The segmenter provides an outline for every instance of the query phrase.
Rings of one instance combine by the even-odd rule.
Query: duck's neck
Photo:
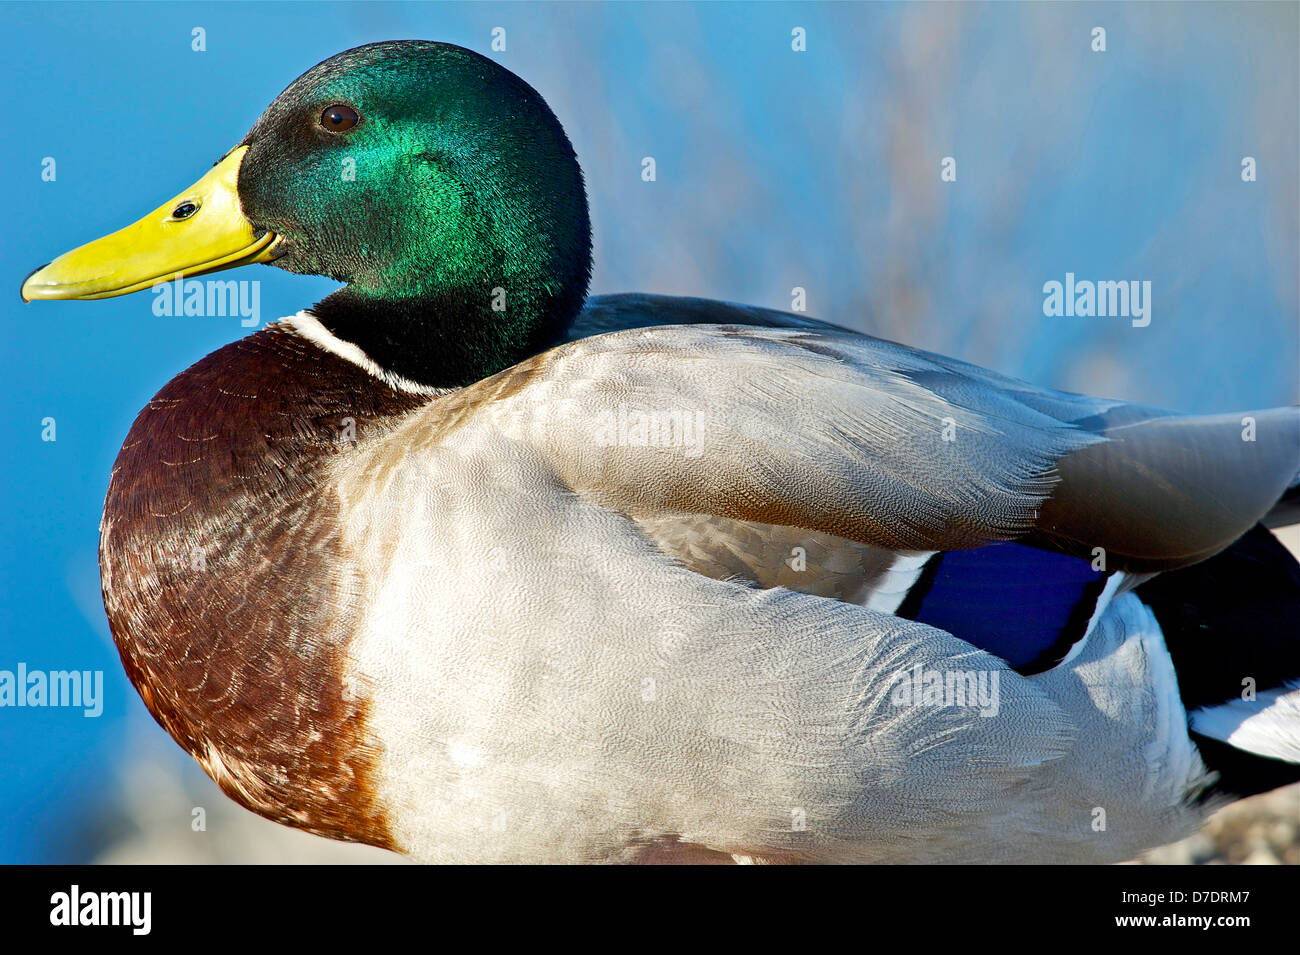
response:
[[[333,336],[360,349],[376,366],[393,375],[430,388],[456,388],[484,379],[559,342],[582,305],[583,292],[533,295],[517,294],[506,288],[426,290],[409,297],[370,295],[349,285],[315,305],[313,314]]]

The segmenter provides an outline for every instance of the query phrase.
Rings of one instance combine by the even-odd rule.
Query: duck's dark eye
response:
[[[199,208],[197,204],[191,201],[186,201],[179,204],[173,211],[171,215],[173,219],[181,220],[188,218],[197,212]]]
[[[336,104],[328,107],[321,114],[320,123],[323,128],[331,132],[338,133],[347,131],[355,127],[360,118],[358,113],[348,105]]]

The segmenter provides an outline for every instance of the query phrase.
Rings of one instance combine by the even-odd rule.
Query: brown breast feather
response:
[[[369,688],[344,686],[345,652],[356,626],[364,583],[347,555],[336,521],[337,505],[321,487],[322,470],[330,458],[353,449],[345,419],[352,418],[360,443],[390,431],[395,418],[430,400],[392,390],[360,369],[273,325],[209,355],[167,384],[138,416],[113,467],[101,531],[101,567],[105,607],[126,670],[153,716],[235,800],[270,819],[327,836],[395,848],[371,783],[379,752],[365,730]]]

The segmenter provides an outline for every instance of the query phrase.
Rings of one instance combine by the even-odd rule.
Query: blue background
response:
[[[1055,386],[1195,411],[1248,409],[1298,400],[1298,13],[1296,4],[966,5],[225,4],[0,5],[0,64],[8,119],[0,169],[6,189],[0,331],[6,370],[0,378],[0,429],[5,461],[0,512],[0,668],[104,669],[106,704],[99,720],[68,709],[0,709],[0,861],[85,861],[131,833],[129,805],[145,779],[156,800],[171,776],[188,778],[170,810],[185,830],[194,799],[220,800],[151,720],[121,671],[100,604],[96,550],[99,515],[112,461],[135,413],[170,376],[246,330],[236,318],[155,318],[149,292],[100,302],[19,304],[22,276],[63,251],[125,225],[193,182],[241,136],[285,85],[317,61],[366,41],[415,37],[455,42],[492,56],[539,89],[568,129],[586,173],[596,233],[595,292],[638,290],[706,296],[789,309],[793,286],[806,287],[810,314]],[[1080,278],[1151,280],[1152,323],[1139,330],[1123,319],[1044,318],[1042,285],[1073,270]],[[320,299],[334,283],[254,266],[235,277],[260,279],[264,322]],[[1242,183],[1239,163],[1248,154],[1258,161],[1258,182]],[[939,181],[941,157],[957,158],[957,183]],[[1107,28],[1107,52],[1091,52],[1091,27]],[[640,180],[642,156],[656,157],[657,182]],[[792,27],[806,28],[808,52],[791,51]],[[490,52],[494,26],[507,28],[507,51]],[[40,441],[43,417],[57,419],[57,442]],[[206,53],[190,50],[193,27],[206,29]],[[57,181],[41,181],[42,158],[57,160]]]

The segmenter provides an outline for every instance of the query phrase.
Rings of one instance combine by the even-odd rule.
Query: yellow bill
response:
[[[166,281],[275,259],[277,235],[268,231],[258,233],[243,214],[237,191],[238,172],[248,147],[243,145],[233,150],[192,187],[129,226],[64,254],[26,278],[21,289],[22,300],[102,299],[131,293]]]

